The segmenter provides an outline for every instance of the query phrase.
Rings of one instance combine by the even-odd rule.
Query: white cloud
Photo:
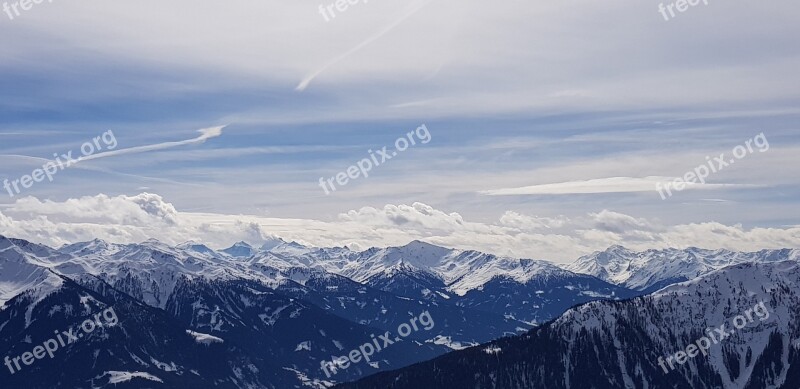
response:
[[[620,213],[607,210],[604,210],[598,213],[590,213],[589,216],[595,222],[594,227],[599,230],[604,231],[608,231],[621,234],[630,231],[652,230],[653,226],[646,220],[642,218],[635,218],[631,216]]]
[[[160,196],[147,193],[143,193],[135,196],[122,196],[112,197],[102,194],[95,196],[88,196],[76,199],[69,199],[63,202],[56,202],[48,200],[42,201],[33,197],[22,198],[16,202],[12,209],[15,213],[47,217],[53,221],[75,223],[99,223],[117,225],[145,225],[152,222],[158,222],[170,225],[178,225],[178,212],[171,204],[164,201]]]
[[[676,178],[651,176],[642,178],[630,177],[613,177],[535,185],[515,188],[508,188],[489,190],[480,193],[494,196],[507,195],[542,195],[579,194],[618,193],[645,192],[655,192],[658,184],[665,186]],[[705,184],[686,182],[685,190],[708,189],[716,189],[728,187],[745,186],[733,184]]]
[[[267,218],[249,215],[232,215],[180,212],[158,195],[144,193],[134,196],[89,196],[57,202],[29,197],[20,199],[0,212],[0,234],[26,239],[55,246],[98,238],[121,243],[138,242],[154,238],[173,244],[196,239],[219,249],[240,240],[260,244],[276,236],[315,246],[347,246],[361,249],[373,246],[401,245],[415,239],[422,239],[440,245],[515,256],[569,262],[581,255],[617,244],[640,250],[652,248],[685,247],[726,248],[736,250],[752,250],[800,246],[800,227],[746,229],[739,225],[726,225],[714,222],[696,223],[667,226],[655,221],[606,210],[575,218],[543,218],[508,211],[495,222],[466,221],[459,213],[448,213],[421,203],[409,205],[387,205],[382,208],[366,207],[341,214],[337,220]]]
[[[431,0],[423,0],[412,4],[410,8],[394,21],[390,23],[379,31],[358,44],[327,62],[323,66],[304,77],[295,89],[299,91],[304,91],[312,81],[326,70],[353,54],[379,39],[401,24],[418,11],[430,4]]]
[[[540,217],[523,215],[513,211],[506,211],[500,219],[500,224],[505,226],[531,231],[544,229],[548,229],[564,227],[569,221],[565,216],[554,218]]]
[[[332,114],[363,119],[364,115],[409,116],[390,107],[410,101],[432,101],[414,111],[420,114],[468,114],[576,108],[688,106],[724,102],[778,101],[799,96],[787,79],[793,76],[799,60],[793,55],[798,26],[787,21],[798,15],[798,8],[789,2],[769,2],[758,6],[759,19],[752,19],[753,7],[735,2],[721,3],[701,12],[684,15],[677,24],[665,23],[653,5],[635,1],[592,3],[572,1],[545,3],[502,2],[489,5],[478,1],[433,1],[418,12],[409,1],[389,0],[359,5],[325,23],[315,4],[278,2],[271,0],[226,6],[176,0],[153,7],[130,3],[88,0],[50,4],[25,14],[24,18],[0,25],[0,31],[20,37],[4,43],[0,56],[8,65],[45,69],[55,60],[42,64],[40,58],[96,56],[110,63],[130,63],[192,75],[204,72],[195,83],[165,85],[167,90],[202,90],[232,79],[243,85],[271,82],[290,94],[298,83],[304,88],[313,79],[318,90],[338,101],[362,101],[365,94],[374,105],[367,111],[360,103],[347,110],[323,110],[316,106],[286,113],[286,117],[316,119]],[[351,88],[380,93],[353,93]],[[191,8],[192,20],[181,16]],[[268,117],[282,112],[265,112]]]

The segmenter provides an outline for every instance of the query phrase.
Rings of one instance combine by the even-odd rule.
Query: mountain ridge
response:
[[[340,389],[382,389],[474,387],[503,389],[552,388],[591,388],[598,389],[639,388],[664,389],[676,387],[750,389],[762,388],[793,389],[800,383],[800,265],[795,260],[778,262],[737,264],[717,270],[696,279],[667,287],[653,294],[622,301],[596,301],[573,307],[559,317],[522,335],[505,338],[452,353],[401,369],[379,373],[355,382],[336,385]],[[728,335],[709,343],[707,356],[700,353],[679,363],[663,361],[718,326]],[[752,307],[763,303],[764,311],[752,316]],[[751,318],[740,328],[735,324],[740,316],[743,321],[748,314]]]
[[[723,249],[712,250],[692,247],[684,249],[652,249],[638,252],[616,245],[602,251],[597,251],[579,258],[572,263],[562,266],[566,269],[577,273],[588,274],[608,282],[628,288],[647,292],[655,291],[665,284],[689,280],[722,268],[741,263],[750,263],[773,262],[788,260],[800,261],[800,249],[765,249],[753,252],[740,252]]]

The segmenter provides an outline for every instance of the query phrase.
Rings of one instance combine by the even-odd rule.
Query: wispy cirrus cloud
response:
[[[673,181],[674,177],[649,176],[641,178],[633,177],[614,177],[572,181],[546,184],[540,184],[522,187],[494,189],[480,192],[481,194],[493,196],[529,195],[556,195],[579,194],[622,193],[645,192],[655,192],[657,184],[665,185]],[[714,189],[750,186],[741,184],[705,184],[688,182],[684,190],[691,190]]]
[[[362,49],[372,43],[378,40],[383,36],[401,24],[407,19],[412,16],[434,0],[423,0],[411,4],[410,8],[404,12],[394,21],[383,27],[376,33],[372,35],[352,48],[337,56],[327,62],[319,68],[304,77],[295,89],[302,92],[308,87],[311,82],[326,70],[346,58]]]
[[[228,125],[224,125],[197,130],[202,134],[195,138],[181,141],[165,142],[149,145],[132,147],[109,151],[78,158],[77,162],[81,162],[117,156],[123,155],[143,153],[152,151],[163,150],[187,145],[200,144],[212,138],[218,137],[222,135],[222,130]]]
[[[212,138],[218,137],[222,135],[222,130],[227,126],[218,126],[197,130],[202,134],[195,138],[180,141],[164,142],[155,144],[125,148],[107,151],[94,154],[80,156],[73,159],[70,165],[70,167],[82,162],[124,155],[135,154],[169,149],[177,147],[196,144],[200,144]],[[51,162],[56,163],[56,161],[44,158],[32,156],[11,154],[0,154],[0,158],[15,158],[46,163]],[[105,134],[113,135],[113,133],[109,132]],[[113,142],[118,142],[115,137]]]

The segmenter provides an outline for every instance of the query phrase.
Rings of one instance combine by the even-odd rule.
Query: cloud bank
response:
[[[475,250],[511,256],[569,262],[584,254],[618,244],[634,249],[699,247],[751,251],[767,248],[800,247],[800,227],[770,228],[745,228],[740,225],[726,225],[712,221],[677,225],[665,225],[657,221],[605,210],[571,218],[564,217],[548,218],[508,211],[493,221],[469,221],[456,212],[446,212],[418,202],[410,205],[387,205],[382,208],[365,207],[339,214],[336,220],[269,218],[252,215],[234,215],[182,212],[157,194],[143,193],[136,195],[111,197],[103,194],[70,199],[58,202],[30,197],[20,199],[0,212],[0,234],[55,246],[98,238],[119,243],[141,242],[152,237],[173,245],[194,239],[220,249],[241,240],[254,244],[261,244],[276,237],[316,246],[347,246],[357,250],[370,247],[402,245],[416,238],[444,246]]]

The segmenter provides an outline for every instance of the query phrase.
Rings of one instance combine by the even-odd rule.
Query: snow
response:
[[[447,291],[460,296],[500,276],[522,283],[536,279],[567,277],[574,271],[595,275],[605,280],[635,288],[646,288],[664,280],[683,278],[691,280],[664,288],[650,296],[654,309],[668,309],[673,301],[680,301],[680,309],[670,311],[660,322],[646,323],[647,332],[655,338],[670,339],[671,332],[718,326],[760,301],[769,301],[784,289],[800,289],[799,250],[764,250],[753,253],[740,253],[723,250],[673,249],[632,252],[617,246],[584,257],[563,269],[547,261],[501,257],[474,251],[452,250],[417,241],[402,247],[374,248],[358,252],[343,248],[309,248],[294,242],[277,242],[258,249],[248,245],[253,255],[235,258],[230,252],[218,252],[194,242],[172,247],[153,240],[139,244],[115,245],[100,241],[85,242],[53,250],[42,246],[21,244],[0,236],[0,305],[24,292],[34,300],[26,313],[26,326],[31,324],[31,313],[37,303],[62,285],[63,281],[57,274],[95,275],[110,283],[133,279],[147,304],[163,309],[179,278],[246,279],[266,284],[285,282],[304,283],[316,277],[347,277],[361,282],[378,275],[411,274],[437,279],[448,285]],[[593,302],[568,310],[554,322],[566,329],[564,335],[567,339],[583,330],[603,330],[613,334],[621,317],[626,314],[610,302]],[[786,330],[791,313],[785,309],[772,312],[769,321],[741,329],[727,346],[735,353],[744,356],[746,342],[756,354],[762,351],[772,330]],[[728,377],[721,346],[711,350],[708,357],[710,365],[721,372],[726,387],[742,387],[753,366],[742,366],[742,376],[735,378]],[[259,314],[265,325],[273,325],[281,317],[297,317],[299,308],[288,305]],[[217,306],[210,308],[198,303],[193,306],[197,315],[211,315],[209,323],[218,330],[225,324]],[[116,382],[126,382],[136,378],[161,382],[158,378],[145,372],[105,372]],[[207,334],[186,330],[199,344],[223,343],[223,339]],[[438,336],[426,342],[458,349],[470,347],[443,336]],[[176,371],[179,367],[150,359],[153,364],[164,371]],[[686,346],[666,343],[662,345],[664,356]],[[295,352],[311,351],[310,341],[297,343]],[[308,386],[326,388],[327,382],[303,381]],[[578,288],[585,296],[609,297]],[[800,341],[785,343],[787,352],[792,347],[800,347]],[[501,349],[486,348],[484,352],[497,354]],[[340,351],[345,349],[339,341],[331,340]],[[241,299],[242,306],[252,306],[252,301]],[[81,303],[90,303],[90,296],[82,296]],[[628,363],[618,354],[619,365]],[[448,294],[434,291],[445,299]],[[248,249],[241,243],[233,247]],[[536,294],[548,293],[537,289]]]
[[[157,368],[166,372],[174,372],[179,370],[177,365],[173,362],[169,364],[157,360],[151,356],[150,359],[151,363]]]
[[[596,301],[573,308],[554,321],[553,326],[557,327],[567,341],[571,341],[583,331],[599,331],[608,335],[619,349],[616,336],[619,321],[631,322],[634,312],[659,312],[663,314],[636,316],[633,320],[640,321],[644,324],[643,332],[658,344],[657,354],[668,356],[684,349],[698,337],[697,331],[707,328],[717,328],[724,323],[733,334],[719,345],[713,345],[708,351],[708,357],[699,355],[695,358],[707,358],[708,364],[719,373],[725,388],[746,388],[759,355],[763,353],[771,335],[776,332],[790,337],[795,327],[793,319],[797,302],[787,297],[800,288],[800,264],[792,260],[783,262],[771,263],[740,264],[717,270],[699,278],[670,286],[652,294],[621,304],[605,301]],[[740,329],[735,329],[732,324],[734,317],[744,314],[761,302],[765,302],[769,315],[761,317],[754,314],[752,322]],[[736,377],[731,376],[727,366],[725,352],[736,354],[734,360],[740,361],[740,374]],[[786,363],[791,343],[785,339],[781,359]],[[616,364],[623,367],[627,362],[620,353]],[[642,306],[643,310],[625,308],[627,304]],[[691,370],[675,370],[679,374],[690,374]],[[753,355],[748,365],[746,355],[751,351]],[[786,377],[778,376],[775,381],[780,382]],[[681,339],[676,344],[670,339]],[[623,377],[627,383],[632,377]],[[773,307],[773,301],[781,302]]]
[[[305,386],[317,389],[323,389],[331,387],[335,385],[335,383],[331,381],[316,379],[310,379],[307,374],[298,370],[289,367],[285,367],[282,369],[295,373],[299,381]]]
[[[477,289],[486,283],[499,276],[509,277],[518,282],[524,283],[535,277],[560,277],[572,274],[549,262],[496,256],[479,252],[448,249],[422,242],[416,241],[400,247],[374,248],[359,252],[354,252],[344,248],[318,249],[314,250],[308,249],[294,251],[294,256],[285,255],[289,251],[281,247],[255,255],[251,262],[279,270],[280,276],[289,278],[302,284],[306,280],[298,277],[299,273],[297,267],[341,275],[362,283],[376,276],[381,275],[390,277],[399,273],[412,274],[439,279],[449,286],[448,290],[461,296],[470,290]],[[446,294],[436,291],[440,296],[446,299],[451,297]]]
[[[196,332],[190,330],[186,330],[187,334],[191,335],[195,340],[196,343],[201,344],[208,345],[216,343],[223,343],[224,341],[223,339],[218,337],[207,334]]]
[[[693,279],[728,266],[745,263],[771,263],[787,260],[800,260],[800,249],[763,250],[756,252],[735,252],[727,250],[708,250],[695,248],[677,249],[648,250],[641,252],[634,252],[619,246],[613,246],[605,251],[593,253],[582,257],[563,268],[574,272],[592,275],[611,283],[638,290],[642,290],[655,285],[660,282],[684,279]]]
[[[116,384],[130,381],[136,378],[140,378],[156,382],[163,383],[163,381],[157,377],[145,372],[136,372],[114,371],[107,371],[99,377],[110,375],[108,384]]]
[[[57,277],[47,270],[71,276],[89,274],[97,276],[112,285],[130,285],[128,292],[135,293],[148,305],[163,309],[179,280],[183,277],[191,280],[200,278],[224,280],[235,279],[253,280],[268,286],[276,286],[290,281],[304,285],[309,279],[339,275],[361,282],[378,275],[412,274],[426,278],[438,279],[448,285],[448,291],[460,296],[498,277],[508,277],[522,284],[536,277],[561,277],[572,274],[549,262],[501,257],[478,252],[449,249],[418,241],[400,247],[374,248],[358,252],[343,247],[327,248],[310,248],[297,243],[275,240],[259,249],[254,248],[245,242],[240,242],[225,250],[215,251],[197,242],[188,242],[172,247],[152,239],[139,244],[117,245],[98,240],[65,246],[56,251],[42,246],[31,246],[41,257],[33,256],[6,239],[1,244],[0,257],[8,259],[0,263],[0,303],[38,285],[42,285],[44,279],[55,277],[50,282],[53,288],[41,291],[44,295],[59,285]],[[435,294],[447,299],[452,296],[436,289]],[[272,314],[263,318],[270,323]]]
[[[277,321],[280,317],[281,312],[293,305],[289,304],[277,308],[273,311],[271,307],[266,308],[268,313],[263,313],[258,315],[262,322],[269,326],[273,326]]]
[[[220,251],[232,257],[244,258],[248,258],[255,254],[256,250],[250,245],[245,242],[239,242],[228,248]]]
[[[39,246],[32,246],[20,247],[11,240],[0,236],[0,259],[0,306],[4,306],[9,300],[27,291],[34,300],[34,305],[40,301],[50,293],[61,287],[63,280],[43,266],[47,264],[46,257],[40,257],[36,255],[48,255],[53,253],[44,250]],[[26,315],[27,325],[30,325],[30,316]]]
[[[450,336],[437,335],[435,338],[426,341],[426,343],[430,343],[447,346],[453,350],[460,350],[476,345],[472,343],[467,343],[466,345],[462,343],[457,341],[453,341]]]
[[[228,250],[214,251],[199,243],[189,242],[173,247],[151,239],[140,244],[115,245],[98,240],[65,246],[58,250],[31,244],[18,244],[13,240],[0,238],[0,305],[24,291],[37,288],[32,292],[38,300],[59,287],[62,280],[52,272],[71,275],[92,274],[113,285],[128,285],[149,305],[163,309],[181,277],[192,279],[202,278],[219,280],[240,279],[252,280],[268,286],[275,286],[288,282],[303,284],[312,278],[343,276],[362,283],[374,276],[389,276],[400,273],[441,280],[450,293],[462,296],[471,290],[480,290],[488,282],[501,276],[519,283],[575,276],[573,271],[591,274],[610,282],[637,289],[645,288],[662,280],[691,279],[731,264],[751,261],[772,263],[785,258],[800,259],[800,250],[764,250],[754,253],[740,253],[722,250],[683,249],[650,250],[638,253],[616,246],[581,258],[564,269],[548,261],[502,257],[470,250],[449,249],[418,241],[399,247],[373,248],[358,252],[343,247],[327,248],[314,248],[276,239],[257,249],[244,242],[237,243]],[[273,324],[280,312],[267,312],[261,316],[267,325]],[[582,291],[584,295],[591,297],[613,297]],[[223,324],[221,320],[211,320],[219,330]],[[252,252],[250,257],[233,257],[242,253]],[[434,291],[443,298],[449,298],[448,293]],[[246,307],[251,302],[241,301]]]

